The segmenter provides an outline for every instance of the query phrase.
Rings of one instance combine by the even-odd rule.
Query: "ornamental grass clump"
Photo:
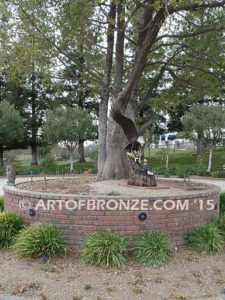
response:
[[[169,240],[166,234],[162,232],[158,231],[154,230],[156,231],[150,231],[141,235],[136,241],[134,245],[135,257],[135,261],[140,265],[149,267],[152,266],[158,266],[168,262],[170,260],[172,252],[172,248],[170,244]]]
[[[220,216],[224,216],[225,214],[225,192],[222,192],[220,195]]]
[[[32,257],[36,258],[41,257],[45,257],[64,256],[67,251],[67,246],[65,240],[60,231],[58,227],[48,224],[41,224],[37,223],[30,226],[25,229],[20,233],[15,242],[13,248],[16,254],[19,258]]]
[[[2,197],[0,197],[0,213],[4,211],[4,201]]]
[[[98,267],[107,268],[123,268],[127,262],[128,240],[127,238],[117,233],[107,231],[105,232],[98,232],[88,237],[86,241],[82,250],[81,258],[83,263],[93,265]]]
[[[225,241],[225,215],[222,215],[215,220],[215,224],[217,227],[221,236],[222,236],[223,241]]]
[[[222,248],[222,236],[217,224],[213,223],[212,224],[204,225],[198,228],[196,228],[190,231],[185,237],[187,244],[197,251],[201,253],[211,254],[221,252]]]
[[[12,212],[1,212],[0,215],[0,248],[3,249],[10,247],[14,239],[19,232],[25,227],[25,223],[23,219],[19,216]]]

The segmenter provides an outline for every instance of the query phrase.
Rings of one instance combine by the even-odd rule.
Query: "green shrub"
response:
[[[56,161],[54,157],[52,155],[48,154],[47,154],[43,160],[41,162],[41,166],[45,168],[55,168],[56,166]]]
[[[112,268],[114,267],[121,268],[125,266],[127,259],[128,239],[120,235],[120,234],[107,231],[108,232],[98,232],[88,237],[84,245],[82,252],[82,261],[86,264],[94,265],[99,267],[108,268]]]
[[[62,256],[66,254],[67,248],[66,243],[59,229],[55,226],[48,224],[38,224],[38,223],[30,226],[23,230],[18,236],[13,247],[16,253],[19,258],[30,257],[40,257],[47,256],[47,257]]]
[[[220,195],[220,215],[225,215],[225,192],[222,192]]]
[[[13,240],[18,233],[25,227],[25,224],[22,218],[14,213],[10,212],[2,212],[0,215],[0,248],[7,248],[11,245]]]
[[[212,223],[213,224],[204,225],[198,228],[196,228],[190,231],[186,236],[186,240],[187,244],[194,248],[195,250],[199,252],[203,252],[207,254],[219,252],[221,252],[222,248],[222,237],[218,228],[216,224]]]
[[[5,174],[5,169],[4,168],[0,166],[0,176],[6,175]]]
[[[199,169],[196,174],[196,175],[201,176],[211,176],[211,173],[209,172],[205,169]]]
[[[137,263],[142,265],[145,266],[158,266],[169,261],[170,258],[172,253],[172,249],[169,241],[165,233],[157,231],[150,231],[146,233],[145,233],[139,237],[135,243],[135,259]]]
[[[153,168],[153,170],[156,174],[166,176],[164,177],[169,177],[171,175],[176,175],[177,171],[175,167],[167,167],[169,168],[163,167],[157,167],[159,168],[155,167],[157,168]]]
[[[14,156],[9,159],[8,160],[8,164],[12,166],[14,168],[12,169],[17,169],[21,167],[21,163],[19,159],[15,156]]]
[[[0,197],[0,212],[4,211],[4,201],[2,197]]]
[[[217,172],[212,172],[211,176],[212,174],[212,177],[217,178],[225,178],[225,171],[215,171]]]
[[[224,241],[225,241],[225,215],[223,215],[219,217],[215,220],[215,223]]]

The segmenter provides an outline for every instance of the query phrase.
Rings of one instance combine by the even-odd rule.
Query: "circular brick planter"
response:
[[[212,218],[218,216],[219,212],[219,199],[220,189],[210,184],[207,190],[193,192],[186,195],[164,196],[137,197],[125,196],[97,196],[71,195],[36,192],[26,190],[22,190],[16,187],[8,186],[4,187],[4,195],[5,209],[15,212],[23,217],[30,224],[38,222],[54,224],[61,228],[69,244],[72,249],[79,249],[82,243],[88,235],[97,231],[110,230],[119,232],[131,238],[151,229],[156,229],[166,232],[170,237],[174,245],[179,245],[184,243],[184,235],[189,231],[194,228],[210,222]]]

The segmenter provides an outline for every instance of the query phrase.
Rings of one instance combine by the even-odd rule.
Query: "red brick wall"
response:
[[[6,187],[4,199],[6,210],[14,211],[24,217],[29,224],[39,222],[55,224],[61,228],[71,248],[78,249],[88,235],[96,231],[110,230],[117,231],[131,238],[151,229],[157,229],[168,233],[174,245],[179,245],[184,242],[183,238],[185,234],[193,228],[210,222],[212,218],[218,216],[219,210],[219,189],[215,187],[210,188],[209,190],[198,192],[194,195],[175,197],[150,197],[146,198],[149,210],[145,211],[140,210],[140,204],[137,210],[86,210],[86,208],[79,210],[66,210],[64,206],[61,212],[59,209],[46,211],[42,209],[38,209],[34,217],[29,216],[29,210],[23,210],[19,207],[22,200],[27,200],[31,202],[31,207],[35,207],[41,198],[45,204],[49,200],[61,200],[65,201],[82,199],[82,196],[70,196],[41,193],[36,193],[28,191],[24,191],[20,190],[15,187]],[[158,210],[152,209],[154,201],[161,199],[162,201],[173,200],[175,204],[179,201],[184,201],[186,198],[190,206],[188,210],[176,210],[178,209],[166,210],[161,204],[162,210]],[[119,201],[122,197],[107,196],[101,197],[86,197],[86,199],[98,200],[101,199],[108,201],[112,200]],[[148,218],[144,221],[140,221],[138,217],[141,212],[145,212]],[[212,210],[207,210],[207,200],[212,200],[213,206]],[[203,205],[203,209],[200,210],[199,200]],[[125,203],[129,200],[124,197]]]

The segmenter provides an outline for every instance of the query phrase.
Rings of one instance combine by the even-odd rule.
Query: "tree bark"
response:
[[[31,80],[31,152],[32,156],[31,165],[38,165],[37,154],[37,134],[38,130],[37,125],[36,106],[36,100],[35,81],[35,69],[33,64],[33,70]]]
[[[110,116],[108,122],[106,150],[107,155],[102,174],[102,179],[117,179],[126,178],[128,175],[128,170],[129,170],[126,153],[124,150],[125,143],[127,140],[122,129]],[[113,93],[115,97],[121,92],[123,85],[123,73],[124,51],[125,30],[124,17],[124,1],[122,0],[117,4],[116,10],[117,12],[116,24],[117,22],[117,37],[116,44],[115,67],[115,72],[113,89]]]
[[[124,133],[122,129],[110,116],[109,119],[108,129],[107,142],[107,159],[105,163],[102,175],[102,179],[119,179],[128,177],[129,167],[126,152],[124,148],[128,142],[127,138]],[[129,104],[126,111],[126,115],[133,120],[134,118],[134,111]]]
[[[165,18],[164,8],[159,10],[155,15],[153,19],[150,13],[147,18],[150,18],[150,23],[148,27],[148,31],[144,33],[144,36],[140,37],[140,41],[141,45],[137,48],[137,54],[134,66],[128,82],[122,91],[122,87],[121,68],[119,68],[119,63],[117,70],[115,67],[115,78],[114,83],[117,83],[114,87],[114,92],[120,90],[119,94],[115,96],[115,100],[124,110],[131,101],[131,96],[135,89],[139,81],[147,59],[149,51],[154,44],[155,40]],[[127,173],[128,169],[126,156],[124,149],[124,141],[127,140],[122,130],[110,117],[108,122],[107,133],[106,160],[104,164],[104,168],[102,174],[102,179],[116,179],[123,178],[127,177]],[[116,51],[120,51],[116,57],[121,59],[121,54],[123,58],[122,46],[121,45],[124,32],[124,27],[118,28],[119,23],[117,17],[117,30],[121,33],[117,35],[117,44]],[[121,88],[119,90],[119,84],[117,79],[120,79]],[[121,21],[120,24],[124,24]],[[120,4],[123,2],[121,0]]]
[[[32,157],[31,161],[31,165],[38,165],[37,156],[37,145],[34,141],[34,143],[32,143],[31,148],[31,153]]]
[[[84,163],[85,162],[85,158],[84,145],[84,140],[79,140],[78,150],[79,156],[79,161],[80,163]]]
[[[110,10],[108,16],[107,44],[107,50],[105,62],[105,66],[103,82],[101,97],[101,101],[99,107],[99,114],[98,137],[98,179],[101,179],[104,165],[106,160],[106,148],[107,132],[107,128],[108,116],[107,118],[108,110],[108,105],[110,90],[111,75],[112,67],[113,54],[114,42],[115,18],[116,12],[116,5],[112,2],[110,6]]]
[[[210,147],[209,154],[208,167],[207,172],[211,172],[212,161],[213,149],[214,148]]]
[[[73,154],[73,150],[69,150],[70,160],[70,172],[72,173],[74,170],[74,161]]]
[[[196,142],[197,154],[200,155],[204,152],[205,148],[204,141],[203,142],[204,137],[203,133],[198,133],[198,138]]]
[[[3,146],[0,145],[0,166],[3,166],[4,165],[3,158],[3,153],[4,151]]]

